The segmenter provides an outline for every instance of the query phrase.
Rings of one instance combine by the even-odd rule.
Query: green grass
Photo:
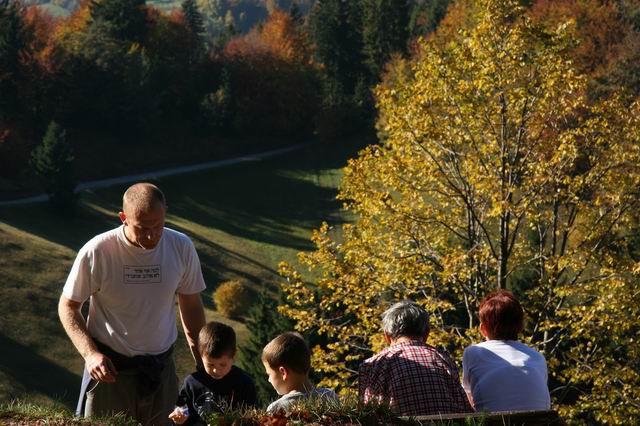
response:
[[[41,404],[16,400],[5,403],[0,403],[0,424],[19,425],[35,425],[39,426],[44,425],[103,426],[136,426],[136,422],[121,415],[118,415],[103,419],[99,418],[93,418],[90,420],[75,418],[73,412],[63,404],[57,402]]]
[[[455,419],[418,420],[413,418],[400,418],[394,414],[385,406],[361,405],[353,398],[349,398],[339,403],[313,399],[300,401],[287,415],[281,413],[269,415],[263,410],[251,409],[225,409],[220,413],[210,413],[205,420],[211,425],[236,425],[257,426],[267,424],[288,424],[301,425],[308,424],[329,426],[348,425],[377,426],[387,425],[406,426],[484,426],[488,424],[486,415]],[[103,419],[93,418],[89,420],[74,418],[72,412],[61,403],[39,404],[27,403],[23,401],[14,401],[7,403],[0,403],[0,424],[41,425],[45,424],[83,426],[93,425],[102,426],[134,426],[134,422],[122,416],[117,416]],[[495,416],[493,424],[497,425],[520,424],[510,422],[500,416]]]
[[[164,191],[169,203],[168,226],[185,232],[193,239],[199,254],[207,287],[204,298],[208,319],[222,319],[214,309],[210,295],[223,280],[243,279],[254,292],[272,288],[278,283],[277,264],[282,260],[296,262],[296,252],[312,249],[310,234],[324,219],[337,224],[344,220],[335,197],[343,166],[357,151],[358,143],[315,146],[279,158],[164,179],[157,182]],[[57,317],[57,301],[76,252],[90,237],[119,225],[117,215],[125,185],[107,189],[82,192],[76,215],[63,215],[42,204],[24,206],[0,207],[0,348],[0,402],[20,397],[32,402],[60,401],[70,407],[76,402],[83,361],[66,337]],[[189,372],[193,364],[181,336],[176,349],[180,377]],[[241,343],[250,331],[242,323],[224,319],[235,327]]]

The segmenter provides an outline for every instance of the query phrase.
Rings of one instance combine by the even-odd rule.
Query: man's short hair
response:
[[[150,183],[138,183],[129,187],[125,192],[123,196],[123,210],[126,214],[127,211],[136,212],[146,212],[154,209],[157,207],[161,207],[166,208],[166,200],[162,191],[156,186]]]
[[[234,356],[236,352],[236,334],[232,327],[219,322],[209,322],[200,330],[198,338],[198,348],[201,355],[206,355],[215,358],[221,357],[222,355]]]
[[[300,374],[307,374],[310,369],[310,362],[311,354],[309,349],[303,338],[299,333],[291,332],[280,334],[265,346],[262,353],[262,360],[275,370],[280,367],[284,367]]]
[[[517,336],[524,328],[524,313],[521,305],[517,299],[510,291],[504,290],[498,290],[487,295],[480,303],[479,316],[481,323],[483,323],[490,338],[498,340],[517,340]]]
[[[400,337],[408,337],[422,339],[428,335],[429,331],[429,315],[424,308],[411,301],[401,301],[393,305],[382,314],[382,329],[390,338],[395,340]]]

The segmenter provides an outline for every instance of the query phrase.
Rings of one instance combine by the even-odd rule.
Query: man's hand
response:
[[[181,425],[186,422],[189,416],[184,414],[182,409],[180,407],[176,407],[172,413],[168,416],[170,420],[179,425]]]
[[[115,382],[117,373],[115,367],[110,359],[99,351],[94,341],[88,333],[84,319],[80,311],[82,303],[71,300],[62,295],[59,304],[58,309],[61,322],[65,330],[76,348],[85,360],[86,368],[93,380],[112,383]]]
[[[117,371],[110,358],[99,352],[94,352],[85,359],[86,368],[92,379],[103,382],[112,383],[116,382]]]

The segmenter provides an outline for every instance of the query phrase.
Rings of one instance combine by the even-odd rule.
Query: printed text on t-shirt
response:
[[[127,284],[146,284],[161,283],[161,265],[151,265],[137,266],[123,265],[124,283]]]

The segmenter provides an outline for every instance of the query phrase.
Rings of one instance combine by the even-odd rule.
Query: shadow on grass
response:
[[[342,144],[317,144],[282,157],[180,176],[165,178],[157,182],[168,197],[169,214],[237,237],[299,250],[313,249],[308,233],[299,231],[317,228],[323,220],[340,221],[334,215],[341,205],[335,198],[337,194],[337,176],[330,182],[322,182],[328,170],[340,169],[365,145],[361,142],[350,142]],[[120,225],[116,214],[120,209],[122,194],[128,185],[120,185],[108,189],[84,192],[74,215],[61,214],[45,204],[5,207],[0,209],[0,221],[76,251],[92,237]],[[208,240],[204,244],[215,246]]]
[[[64,214],[55,210],[47,204],[16,206],[0,208],[0,221],[21,230],[76,251],[80,249],[91,237],[118,226],[117,210],[111,213],[95,206],[80,203],[73,214]]]
[[[8,394],[9,399],[19,398],[24,391],[40,393],[63,403],[69,407],[74,407],[77,400],[81,378],[34,352],[32,348],[24,345],[0,333],[0,346],[2,350],[2,357],[0,363],[0,371],[11,378],[11,384],[18,384],[21,388],[16,389],[16,394]]]
[[[309,250],[313,248],[309,238],[310,230],[318,227],[323,220],[330,220],[334,223],[341,221],[333,215],[340,207],[341,203],[336,200],[338,176],[330,176],[328,172],[338,170],[345,166],[348,159],[355,149],[329,147],[341,152],[327,151],[325,146],[318,145],[301,152],[293,153],[284,157],[264,162],[238,165],[232,168],[185,176],[167,182],[166,190],[177,194],[170,203],[169,214],[187,219],[202,226],[216,229],[231,235],[258,242],[300,250]]]

